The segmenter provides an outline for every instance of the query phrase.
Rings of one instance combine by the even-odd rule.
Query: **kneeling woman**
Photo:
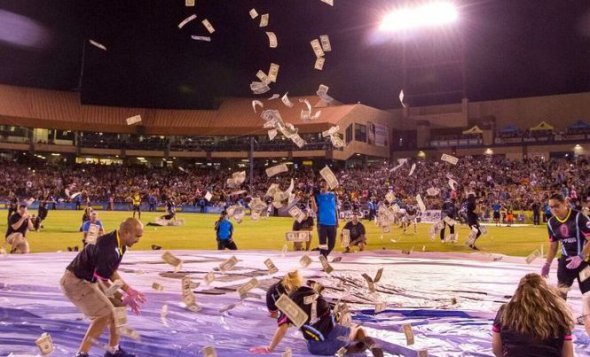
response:
[[[340,348],[346,348],[347,353],[358,353],[370,348],[374,356],[383,356],[382,350],[374,345],[374,341],[366,335],[364,330],[358,326],[348,327],[338,324],[328,302],[312,288],[303,285],[301,277],[297,270],[287,274],[281,281],[270,288],[267,294],[267,304],[271,317],[278,316],[278,327],[269,346],[252,347],[249,352],[258,353],[272,353],[284,337],[291,322],[286,315],[278,311],[275,304],[282,293],[289,294],[289,298],[299,306],[308,316],[307,321],[299,328],[307,342],[307,346],[310,353],[316,355],[334,355]],[[312,304],[308,300],[317,293],[317,298]],[[316,309],[315,313],[312,312],[312,306]]]

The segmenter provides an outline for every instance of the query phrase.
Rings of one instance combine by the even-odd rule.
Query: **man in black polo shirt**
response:
[[[366,243],[366,233],[364,225],[358,220],[358,212],[353,212],[352,220],[345,225],[343,229],[349,230],[350,237],[350,241],[349,246],[346,246],[345,253],[350,253],[350,247],[353,246],[358,245],[360,251],[364,251]],[[343,236],[342,232],[340,236]]]
[[[142,304],[146,301],[144,295],[123,282],[117,271],[118,267],[127,248],[138,242],[143,233],[143,226],[140,221],[134,218],[128,218],[120,225],[118,230],[99,237],[94,245],[87,245],[68,266],[65,273],[60,282],[64,294],[92,321],[82,342],[77,356],[86,357],[93,341],[98,339],[105,327],[109,327],[110,335],[108,351],[103,356],[108,357],[133,357],[134,355],[128,353],[119,348],[120,335],[115,324],[113,304],[99,287],[108,288],[117,280],[121,280],[122,288],[126,295],[122,300],[122,304],[128,306],[137,314]]]
[[[546,262],[542,268],[541,275],[546,278],[549,274],[551,264],[557,253],[558,247],[560,242],[562,254],[558,261],[558,269],[557,273],[558,287],[563,298],[567,298],[567,294],[575,279],[578,281],[579,288],[582,294],[582,301],[585,327],[588,335],[590,335],[590,279],[581,280],[580,272],[589,266],[587,261],[590,254],[590,246],[587,242],[590,238],[590,219],[579,211],[569,208],[568,203],[560,193],[551,194],[548,202],[552,215],[547,222],[550,244],[550,248],[547,254]]]
[[[9,219],[6,235],[5,236],[7,243],[11,245],[11,253],[18,253],[25,254],[29,253],[29,245],[26,239],[26,234],[28,230],[34,230],[34,227],[27,209],[27,203],[20,203],[18,206],[17,211],[12,214]]]

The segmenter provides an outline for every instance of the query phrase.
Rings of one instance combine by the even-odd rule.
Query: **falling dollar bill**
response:
[[[295,145],[299,148],[302,148],[308,143],[297,134],[295,134],[291,139]]]
[[[413,164],[412,165],[408,176],[412,176],[412,175],[414,172],[416,168],[416,164],[415,163]]]
[[[264,263],[268,270],[269,274],[274,274],[278,272],[278,269],[270,258],[269,258],[265,260]]]
[[[541,252],[537,249],[527,256],[526,261],[527,264],[530,264],[539,257],[541,256]]]
[[[114,320],[115,324],[117,327],[122,326],[127,324],[127,309],[126,305],[121,307],[114,307],[113,310]]]
[[[259,27],[264,28],[262,27],[267,27],[269,23],[269,14],[267,13],[262,15],[261,15]]]
[[[205,198],[207,201],[211,201],[211,198],[214,196],[209,192],[207,192],[205,196]]]
[[[300,223],[304,221],[307,217],[307,216],[298,206],[294,205],[288,211],[289,215],[290,215],[295,219],[296,219],[298,223]]]
[[[373,293],[376,291],[374,282],[373,280],[368,274],[364,273],[363,272],[362,277],[367,281],[368,287],[370,292]]]
[[[180,259],[176,257],[171,253],[167,251],[163,253],[161,257],[163,261],[171,265],[172,266],[177,267],[182,263],[181,259]]]
[[[272,48],[277,48],[278,46],[278,42],[276,34],[273,32],[266,32],[266,34],[269,40],[269,47]]]
[[[206,284],[208,285],[215,280],[215,274],[212,272],[210,272],[206,274],[204,278]]]
[[[402,89],[399,94],[399,99],[401,104],[405,109],[407,106],[407,105],[404,101],[405,96],[404,93],[403,89]]]
[[[137,331],[130,327],[126,326],[121,326],[117,329],[120,335],[125,336],[137,341],[140,340],[140,335]]]
[[[320,262],[322,265],[324,272],[328,273],[326,274],[331,274],[331,273],[333,270],[332,266],[328,262],[326,257],[322,255],[320,255],[319,258]]]
[[[316,60],[314,65],[314,69],[322,71],[326,60],[325,57],[318,57]]]
[[[276,129],[272,129],[267,131],[269,139],[269,141],[275,140],[273,139],[278,135],[278,131]]]
[[[441,159],[443,161],[445,161],[453,165],[457,165],[459,159],[458,158],[451,155],[446,154],[442,154]]]
[[[287,242],[306,242],[310,241],[311,237],[311,232],[307,231],[292,231],[290,232],[286,232],[285,237]]]
[[[328,137],[333,135],[337,133],[340,129],[341,128],[337,125],[335,126],[334,126],[325,131],[322,132],[322,137]]]
[[[579,278],[581,282],[583,282],[590,278],[590,266],[587,266],[579,272]]]
[[[328,185],[331,189],[334,189],[338,187],[338,181],[335,175],[332,171],[328,166],[325,166],[321,171],[320,169],[320,174],[326,181]]]
[[[413,345],[414,343],[414,335],[411,324],[404,324],[403,326],[402,324],[403,331],[405,335],[406,339],[407,345]]]
[[[239,171],[241,172],[236,172],[232,173],[232,178],[236,185],[239,185],[243,184],[246,178],[246,172],[244,171]]]
[[[203,353],[204,357],[217,357],[217,354],[215,348],[212,346],[207,346],[203,348]]]
[[[416,197],[416,200],[419,208],[422,213],[424,213],[426,211],[426,207],[422,199],[420,194],[419,193]]]
[[[90,224],[89,227],[85,240],[87,244],[95,244],[98,237],[99,230],[99,226],[95,224]]]
[[[211,34],[215,32],[215,30],[213,26],[208,19],[205,19],[201,21],[203,25],[207,30],[210,34]]]
[[[286,164],[281,164],[266,169],[265,171],[268,177],[272,177],[276,175],[284,172],[288,172],[288,168]]]
[[[220,264],[219,269],[223,272],[230,270],[236,265],[238,261],[236,257],[234,256],[232,256],[232,257],[224,261],[224,262]]]
[[[264,105],[261,101],[257,100],[253,100],[252,103],[252,107],[254,112],[257,113],[257,108],[256,110],[257,106],[258,106],[262,108],[264,107]]]
[[[123,287],[124,284],[122,280],[115,280],[104,292],[105,296],[109,297],[109,298],[114,296],[114,295],[119,289]]]
[[[285,93],[281,98],[281,100],[287,107],[292,108],[294,105],[288,97],[288,93]]]
[[[256,76],[261,82],[266,83],[270,83],[271,81],[268,77],[266,73],[264,71],[260,70],[257,71]]]
[[[350,246],[351,237],[350,234],[350,230],[348,229],[343,229],[342,232],[342,239],[341,243],[342,247],[346,247],[345,248]]]
[[[203,36],[191,35],[191,39],[198,41],[211,42],[211,37],[207,36]]]
[[[41,334],[41,335],[35,342],[40,351],[42,355],[46,355],[51,353],[54,352],[54,344],[53,344],[51,336],[46,332],[45,332]]]
[[[391,204],[395,200],[395,196],[393,192],[389,191],[385,196],[386,201]]]
[[[130,117],[126,119],[127,126],[128,125],[135,125],[133,124],[141,123],[142,119],[140,115],[135,115],[137,116]]]
[[[427,189],[427,195],[430,196],[435,196],[439,195],[440,191],[439,189],[432,187],[431,187]]]
[[[334,0],[321,0],[322,2],[327,4],[331,6],[334,6]]]
[[[305,255],[304,256],[300,258],[300,264],[303,268],[307,268],[312,262],[311,258],[309,256]]]
[[[321,35],[320,37],[321,47],[324,52],[328,52],[332,51],[330,42],[329,37],[328,35]]]
[[[198,16],[194,14],[192,15],[191,15],[186,18],[178,24],[178,28],[181,29],[190,22],[196,19],[197,17]]]
[[[282,294],[276,302],[277,308],[285,314],[291,322],[299,329],[308,319],[308,315],[294,302],[285,294]]]
[[[319,40],[317,39],[315,39],[310,42],[310,43],[313,50],[317,58],[322,57],[325,55],[324,51],[323,51]]]
[[[345,347],[341,347],[340,350],[339,348],[335,354],[336,357],[345,357],[347,354],[348,353],[348,349]],[[322,2],[328,3],[329,0],[322,0]],[[331,6],[333,6],[332,4]]]
[[[254,19],[259,16],[259,15],[256,9],[254,8],[252,8],[249,12],[250,17],[253,19]]]
[[[188,7],[194,7],[195,5],[195,0],[185,0],[185,6]]]
[[[96,41],[90,39],[89,42],[89,43],[98,48],[102,50],[107,51],[107,47],[102,44]]]
[[[268,80],[274,83],[276,83],[278,76],[279,71],[280,69],[280,65],[275,63],[271,63],[269,69]]]
[[[379,268],[373,280],[374,283],[378,283],[380,280],[382,276],[384,270],[383,268]]]
[[[253,278],[245,284],[241,286],[237,289],[237,291],[239,295],[242,300],[246,298],[246,294],[251,290],[259,286],[259,281],[255,278]]]

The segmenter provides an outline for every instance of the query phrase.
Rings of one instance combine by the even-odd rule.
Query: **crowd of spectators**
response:
[[[498,203],[513,210],[531,210],[534,205],[542,209],[550,192],[562,192],[575,206],[582,207],[590,195],[588,184],[590,165],[585,159],[569,160],[564,159],[545,161],[538,159],[519,162],[496,157],[479,158],[465,157],[456,165],[437,160],[410,160],[401,165],[397,162],[383,163],[364,168],[334,169],[341,185],[336,191],[342,208],[365,208],[371,198],[376,203],[383,201],[386,194],[391,190],[402,203],[416,205],[415,196],[420,194],[428,209],[439,209],[445,199],[455,197],[459,203],[470,193],[474,193],[486,208]],[[87,202],[130,202],[131,193],[139,192],[143,202],[156,200],[161,204],[171,197],[177,205],[186,204],[196,205],[227,204],[240,200],[247,203],[251,197],[263,197],[271,183],[279,183],[281,190],[286,190],[293,178],[298,199],[306,199],[320,177],[317,171],[308,166],[290,167],[290,171],[271,178],[267,177],[263,169],[256,170],[251,182],[247,171],[246,180],[241,187],[228,187],[227,180],[235,170],[223,169],[214,166],[205,168],[151,168],[146,166],[84,165],[55,166],[47,165],[23,165],[11,161],[2,163],[3,169],[0,173],[0,199],[5,200],[15,197],[22,199],[32,198],[49,201],[76,201],[82,205]],[[203,199],[208,191],[214,195],[210,202]],[[435,191],[436,195],[429,195],[426,191]],[[231,193],[242,190],[246,191],[238,194]],[[449,183],[449,177],[457,183]]]

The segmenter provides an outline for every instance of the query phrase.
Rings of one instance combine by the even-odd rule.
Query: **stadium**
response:
[[[0,250],[0,356],[242,356],[265,354],[288,356],[590,356],[590,233],[589,210],[590,90],[587,52],[590,33],[590,5],[578,0],[562,4],[524,0],[507,4],[485,1],[298,0],[266,1],[159,0],[83,3],[67,0],[40,3],[29,0],[0,0],[0,228],[7,232]]]

